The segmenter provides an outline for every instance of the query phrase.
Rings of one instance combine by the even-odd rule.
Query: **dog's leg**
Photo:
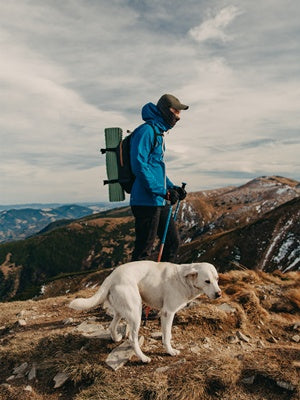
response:
[[[117,312],[114,309],[114,316],[112,321],[109,327],[110,332],[112,340],[116,342],[118,342],[122,340],[122,335],[116,331],[119,323],[121,319],[121,315]]]
[[[129,340],[138,358],[140,358],[145,364],[152,360],[144,354],[141,349],[138,340],[138,335],[140,327],[141,321],[142,305],[142,301],[137,287],[134,287],[119,285],[114,287],[110,291],[110,297],[109,299],[111,304],[114,309],[115,315],[117,313],[126,320],[129,326]]]
[[[163,310],[162,309],[161,316],[161,321],[162,337],[162,341],[165,348],[168,353],[169,354],[173,356],[177,355],[181,352],[171,347],[171,333],[172,325],[175,313],[170,312]]]
[[[125,336],[124,336],[127,340],[129,338],[130,330],[129,324],[128,324],[126,320],[126,325]]]
[[[147,357],[142,351],[139,344],[138,338],[138,334],[140,326],[141,320],[141,311],[134,313],[134,318],[128,318],[129,327],[130,327],[129,339],[136,354],[138,358],[139,358],[145,363],[149,363],[151,360],[151,358]]]

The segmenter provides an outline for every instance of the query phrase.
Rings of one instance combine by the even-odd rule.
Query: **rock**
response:
[[[216,306],[218,309],[229,313],[233,313],[237,311],[236,310],[233,306],[232,308],[228,303],[223,303],[220,305]]]
[[[24,319],[19,319],[18,321],[18,325],[21,326],[26,326],[27,324],[26,320]]]
[[[158,347],[156,346],[157,344],[157,340],[150,338],[148,338],[148,343],[151,345],[155,345],[153,346]]]
[[[260,340],[258,340],[257,343],[257,347],[260,348],[264,348],[265,346],[265,344]]]
[[[279,381],[276,381],[277,386],[278,386],[284,389],[289,391],[293,391],[295,390],[295,386],[294,386],[288,382],[284,381],[277,380]]]
[[[272,336],[268,338],[267,337],[268,342],[273,343],[277,343],[277,339],[273,336]]]
[[[294,342],[299,343],[300,339],[300,336],[299,335],[295,335],[291,338]]]
[[[242,332],[238,331],[237,332],[237,337],[241,340],[245,342],[249,343],[250,341],[249,337],[243,334]]]
[[[74,321],[74,319],[70,317],[71,318],[68,318],[63,321],[64,325],[68,325],[73,323]]]
[[[229,343],[234,344],[238,342],[238,340],[237,336],[233,335],[229,335],[227,339]]]
[[[178,361],[167,366],[157,368],[155,371],[155,372],[160,373],[166,372],[167,370],[172,369],[181,364],[186,362],[186,359],[184,358],[180,360],[178,360]]]
[[[293,329],[296,330],[300,330],[300,322],[298,322],[294,324]]]
[[[110,334],[108,330],[104,328],[101,324],[91,323],[85,321],[75,328],[85,337],[93,338],[110,339]]]
[[[26,310],[21,310],[17,315],[18,318],[23,318],[25,316],[26,312]]]
[[[154,349],[155,349],[159,348],[157,346],[157,341],[153,339],[148,339],[146,347],[144,344],[144,350],[145,352],[149,352]]]
[[[202,347],[206,349],[210,349],[211,347],[211,342],[210,338],[206,337],[203,338],[203,343]]]
[[[256,377],[256,375],[251,375],[251,376],[243,378],[241,381],[242,383],[247,384],[253,384]]]
[[[17,375],[17,377],[23,376],[28,367],[28,363],[26,362],[24,363],[19,366],[15,368],[14,367],[13,374],[16,375]]]
[[[13,380],[17,377],[15,375],[12,375],[5,380],[8,382]]]
[[[27,385],[24,389],[24,390],[29,392],[33,392],[33,388],[29,385]]]
[[[164,367],[160,367],[155,370],[155,372],[160,373],[166,372],[166,371],[170,369],[170,366],[166,366]]]
[[[54,389],[59,388],[68,380],[69,376],[65,373],[58,373],[53,379],[55,382]]]
[[[29,372],[28,376],[28,380],[31,380],[36,378],[36,366],[34,363],[30,371]]]
[[[162,337],[162,333],[158,331],[157,332],[153,332],[149,335],[153,338],[156,339],[161,339]]]
[[[191,352],[195,354],[199,354],[201,353],[201,349],[200,347],[196,345],[196,346],[191,347],[190,350]]]
[[[126,341],[114,349],[108,356],[106,360],[106,364],[114,370],[116,371],[117,370],[126,364],[132,357],[135,353],[128,339]],[[142,335],[139,339],[139,343],[141,347],[144,341],[144,337]]]
[[[6,389],[8,389],[12,386],[11,385],[6,383],[2,383],[1,385],[0,383],[0,386]]]

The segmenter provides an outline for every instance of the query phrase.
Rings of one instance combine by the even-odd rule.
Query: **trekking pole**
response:
[[[172,205],[170,204],[166,223],[164,233],[162,238],[159,252],[157,262],[160,262],[161,260],[162,255],[166,238],[169,225],[172,214]]]
[[[172,207],[170,203],[170,206],[167,219],[163,236],[161,242],[161,244],[158,256],[157,262],[160,262],[161,260],[162,255],[166,239],[168,229],[170,221],[172,214]],[[173,217],[174,221],[176,221],[176,220],[180,205],[180,200],[178,200],[177,204]],[[182,189],[185,189],[186,183],[184,182],[182,182]]]

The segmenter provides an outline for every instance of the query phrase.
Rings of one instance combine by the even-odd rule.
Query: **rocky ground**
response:
[[[300,399],[300,316],[299,272],[269,274],[261,272],[235,270],[221,275],[222,298],[213,302],[202,296],[176,315],[173,327],[174,347],[182,350],[179,356],[169,357],[162,347],[159,320],[148,321],[147,325],[141,328],[140,333],[144,338],[143,351],[153,359],[150,364],[143,364],[134,356],[122,367],[115,371],[107,365],[106,361],[109,354],[121,344],[114,344],[105,334],[96,333],[107,329],[111,318],[100,308],[84,312],[77,312],[68,308],[67,304],[76,296],[89,296],[95,292],[95,283],[104,279],[103,274],[98,273],[54,283],[46,289],[44,298],[22,302],[0,303],[0,400],[54,400],[58,399],[93,400],[123,399],[130,400],[194,400],[202,399],[259,400]],[[56,295],[67,290],[68,294]]]

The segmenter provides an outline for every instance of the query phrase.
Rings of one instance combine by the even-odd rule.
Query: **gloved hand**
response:
[[[165,199],[166,199],[171,202],[171,205],[175,204],[179,199],[179,195],[176,189],[174,188],[170,188],[169,190],[168,188],[167,194],[166,192]]]
[[[186,190],[183,188],[178,186],[174,186],[173,189],[175,189],[177,192],[179,196],[179,199],[180,201],[185,199],[185,198],[187,194]]]

